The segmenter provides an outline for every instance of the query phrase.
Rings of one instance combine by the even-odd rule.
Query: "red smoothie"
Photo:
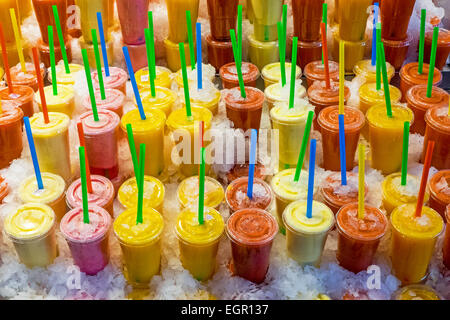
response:
[[[253,87],[245,87],[246,98],[241,98],[241,92],[239,87],[236,87],[229,90],[229,92],[225,94],[224,100],[226,105],[226,110],[227,116],[234,124],[234,128],[242,129],[244,132],[250,129],[255,129],[259,131],[262,112],[262,108],[266,97],[262,91]]]

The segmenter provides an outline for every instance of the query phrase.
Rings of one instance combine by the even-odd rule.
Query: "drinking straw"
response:
[[[421,182],[419,191],[417,199],[416,211],[415,212],[415,217],[419,217],[421,216],[424,199],[427,182],[428,180],[429,170],[431,166],[431,161],[435,144],[435,142],[433,141],[428,141],[422,174]]]
[[[65,71],[67,75],[71,72],[70,71],[65,44],[60,21],[59,16],[58,10],[56,5],[53,5],[52,8],[54,16],[55,23],[60,46],[61,48],[61,53],[65,67]]]
[[[16,47],[21,67],[21,71],[24,73],[27,73],[26,69],[24,56],[23,53],[22,42],[20,34],[16,17],[15,10],[14,8],[10,8],[10,14],[13,30],[14,35],[16,44]]]
[[[53,95],[56,96],[58,95],[57,81],[56,72],[55,51],[54,46],[53,31],[53,27],[48,25],[49,50],[50,52],[50,63],[51,67],[52,79]],[[39,77],[38,73],[36,77]]]
[[[184,90],[185,101],[186,109],[186,114],[188,119],[191,119],[192,117],[191,107],[190,100],[189,86],[187,74],[187,70],[185,56],[184,44],[183,43],[179,43],[180,56],[182,73]]]
[[[136,224],[143,223],[143,205],[144,183],[144,177],[145,161],[145,157],[146,145],[144,144],[140,144],[140,149],[139,170],[139,180],[137,180],[138,186],[138,200],[137,213]]]
[[[103,26],[102,17],[101,12],[97,12],[97,21],[99,32],[100,40],[101,44],[103,61],[104,65],[105,72],[105,76],[108,77],[110,76],[109,65],[108,61],[106,44]]]
[[[340,39],[339,46],[339,114],[344,114],[344,110],[345,96],[344,98],[345,90],[345,51],[344,42]]]
[[[423,74],[423,70],[424,52],[425,27],[426,17],[426,9],[422,9],[421,12],[421,21],[420,28],[419,47],[418,66],[418,72],[419,74]]]
[[[382,72],[383,79],[383,83],[385,98],[387,115],[389,118],[393,118],[392,111],[390,92],[389,83],[387,75],[387,70],[385,56],[384,46],[382,42],[379,42],[378,44],[380,56],[380,61]]]
[[[195,68],[195,53],[193,40],[192,21],[191,17],[191,13],[188,9],[186,12],[186,20],[187,24],[188,38],[190,54],[190,61],[192,69],[193,71]]]
[[[381,90],[381,59],[379,51],[378,43],[382,42],[381,41],[381,23],[378,22],[376,25],[376,52],[377,50],[376,59],[376,87],[377,91]]]
[[[81,146],[79,148],[80,170],[81,181],[82,193],[82,203],[83,211],[83,221],[86,225],[90,223],[89,218],[88,199],[87,192],[86,173],[85,152],[85,148]]]
[[[29,118],[30,117],[25,117],[23,118],[28,142],[30,151],[33,164],[38,188],[40,190],[44,189],[41,173],[37,156],[33,137],[30,123]]]
[[[403,143],[402,156],[401,179],[401,185],[404,186],[407,184],[407,172],[408,158],[409,138],[410,124],[407,120],[406,122],[405,120],[404,125]]]
[[[149,43],[150,47],[151,59],[151,63],[149,63],[149,72],[152,72],[153,79],[157,78],[156,77],[156,60],[155,49],[154,32],[153,13],[154,12],[150,11],[148,13],[148,17],[150,41]]]
[[[235,60],[236,67],[238,75],[239,85],[242,99],[246,99],[246,94],[244,82],[243,80],[240,56],[238,52],[239,49],[237,44],[235,31],[234,30],[230,30],[230,34],[232,43],[232,47]]]
[[[341,179],[341,185],[347,185],[346,166],[346,154],[345,133],[344,118],[344,114],[340,114],[338,115],[339,127],[339,143],[340,157]]]
[[[321,26],[322,41],[323,53],[324,66],[325,74],[326,88],[330,90],[331,85],[330,80],[329,66],[328,53],[327,41],[326,26],[322,21]]]
[[[251,139],[250,154],[249,171],[248,180],[247,191],[247,195],[251,200],[253,196],[253,187],[254,175],[256,159],[257,134],[257,130],[252,128],[251,133]]]
[[[150,33],[151,33],[149,29],[144,29],[145,35],[146,46],[148,65],[149,77],[149,81],[151,93],[152,98],[156,97],[155,80],[154,71],[153,73],[153,68],[155,68],[154,63],[154,59],[153,61],[152,57],[155,53],[152,53],[151,44],[152,42]]]
[[[136,103],[140,114],[141,120],[146,120],[146,117],[142,103],[142,102],[138,88],[136,81],[135,76],[129,54],[128,49],[125,45],[123,48],[123,52],[127,68],[135,97]]]
[[[5,41],[2,23],[0,21],[0,42],[2,49],[2,55],[5,71],[8,86],[9,92],[9,93],[13,93],[13,88],[12,79],[11,77],[9,65],[7,53],[7,49]]]
[[[99,118],[97,108],[94,91],[92,81],[89,64],[87,53],[87,49],[82,49],[82,54],[85,71],[87,83],[88,85],[89,93],[91,101],[91,105],[94,119],[95,121],[99,121]]]
[[[327,32],[327,13],[328,13],[327,3],[324,2],[322,8],[322,23],[326,24],[325,25],[325,35]],[[322,64],[326,63],[325,62],[324,58],[326,54],[325,49],[323,46],[322,57]]]
[[[298,46],[297,48],[298,38],[294,36],[293,41],[292,53],[291,72],[290,88],[289,105],[289,109],[295,108],[294,107],[295,90],[296,74],[296,70],[297,52]]]
[[[311,129],[314,113],[313,111],[309,111],[302,140],[301,147],[294,177],[294,182],[298,182],[300,177],[301,170],[303,166],[304,159]]]
[[[359,180],[358,187],[359,192],[358,193],[358,218],[360,219],[364,219],[365,211],[364,203],[365,201],[365,167],[365,147],[361,142],[359,145],[359,169],[358,176]]]
[[[240,64],[242,61],[242,5],[238,5],[238,13],[237,32],[237,38],[238,52]]]
[[[437,44],[439,32],[439,28],[435,27],[433,30],[433,35],[431,51],[430,58],[429,72],[428,79],[426,98],[431,98],[432,92],[434,73],[435,65],[437,48]]]
[[[285,42],[283,39],[283,33],[284,35],[283,29],[282,22],[278,22],[277,24],[277,28],[279,40],[279,44],[280,64],[281,80],[282,86],[283,88],[286,84],[286,80],[285,57]]]
[[[87,190],[88,193],[93,193],[90,171],[89,163],[87,154],[87,152],[85,156],[86,170]],[[79,138],[80,146],[85,147],[86,147],[84,135],[84,131],[83,126],[81,121],[77,121],[77,129]]]
[[[94,53],[96,64],[97,71],[98,75],[98,79],[101,96],[101,99],[104,100],[106,99],[105,88],[103,78],[100,55],[98,45],[97,34],[95,29],[91,29],[91,31],[93,42]]]
[[[50,121],[49,118],[48,111],[44,89],[44,85],[42,77],[38,76],[37,77],[38,87],[40,96],[42,112],[43,112],[44,121],[47,125]],[[38,53],[36,46],[32,48],[33,59],[36,75],[40,75],[40,65]]]
[[[198,90],[202,89],[202,47],[201,28],[201,23],[197,23],[196,25],[196,29],[197,49],[197,84]]]
[[[139,169],[136,151],[135,143],[133,134],[132,130],[132,126],[129,122],[126,126],[129,147],[132,159],[133,167],[135,175],[136,181],[138,181],[139,177]]]
[[[205,153],[205,149],[201,147],[201,162],[200,166],[199,183],[199,198],[198,217],[198,221],[200,225],[204,225],[204,203],[205,183],[205,159],[204,155]]]
[[[285,49],[286,47],[287,29],[287,15],[288,5],[286,4],[283,5],[282,17],[283,35],[283,43]]]
[[[376,30],[376,26],[378,22],[379,5],[378,2],[374,4],[374,10],[373,29],[372,49],[372,53],[371,62],[372,66],[374,66],[376,65],[377,53],[377,43]]]
[[[307,208],[306,217],[308,218],[312,218],[313,193],[314,185],[315,164],[316,152],[316,139],[312,139],[311,141],[310,150],[309,171],[308,183],[307,202]]]

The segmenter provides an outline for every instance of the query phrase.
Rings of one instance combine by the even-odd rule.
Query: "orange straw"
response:
[[[415,217],[419,217],[421,216],[424,199],[425,192],[428,179],[429,171],[431,164],[432,156],[435,144],[435,142],[433,141],[428,141],[424,164],[421,181],[420,187],[417,200],[417,204],[415,213]]]
[[[322,44],[323,48],[324,65],[325,71],[326,89],[330,89],[331,84],[330,83],[329,64],[328,55],[327,38],[326,31],[326,24],[322,22],[321,25]]]
[[[91,194],[93,193],[92,186],[91,177],[90,172],[88,159],[87,155],[87,151],[85,154],[86,172],[87,192]],[[81,120],[77,122],[77,127],[80,145],[81,146],[86,148],[84,136],[84,132]]]
[[[44,121],[47,125],[50,122],[48,112],[45,95],[44,88],[43,80],[41,76],[37,76],[38,85],[41,101],[41,105],[44,117]],[[38,48],[34,47],[32,49],[34,65],[35,67],[36,75],[40,75],[40,64],[37,49]]]
[[[9,90],[9,93],[13,93],[13,86],[10,71],[7,53],[7,49],[5,40],[4,35],[2,23],[0,21],[0,41],[2,50],[2,54],[4,65],[7,82]]]

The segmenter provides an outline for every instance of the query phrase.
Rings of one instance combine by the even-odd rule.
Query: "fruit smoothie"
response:
[[[289,103],[290,89],[290,83],[287,83],[283,88],[281,82],[280,82],[267,86],[264,92],[266,100],[267,105],[270,111],[276,104],[281,103]],[[295,81],[295,99],[298,100],[303,99],[307,100],[306,88],[302,85],[302,81],[303,80],[299,79]]]
[[[163,205],[165,193],[165,189],[163,183],[156,178],[145,175],[144,178],[144,189],[143,200],[144,208],[154,208],[159,212],[163,212]],[[138,186],[136,182],[136,178],[132,177],[124,182],[120,187],[117,194],[117,198],[120,204],[126,209],[137,207],[138,199]]]
[[[276,203],[277,219],[280,231],[282,234],[286,234],[286,231],[282,216],[285,209],[292,202],[300,200],[306,201],[308,184],[308,172],[304,170],[301,171],[299,180],[298,182],[294,181],[295,173],[296,169],[292,168],[278,172],[272,179],[270,183],[272,189],[275,196]],[[315,186],[314,191],[317,191],[317,186]]]
[[[448,105],[443,107],[434,107],[428,110],[425,115],[426,128],[425,135],[424,146],[428,145],[428,141],[435,141],[435,145],[434,152],[431,163],[432,166],[439,170],[450,168],[450,117],[448,114]],[[421,162],[423,163],[425,156],[425,151],[422,151]]]
[[[277,30],[277,22],[280,21],[282,13],[283,0],[251,0],[253,9],[254,19],[253,21],[255,38],[259,41],[276,41],[278,37]]]
[[[408,108],[400,104],[392,104],[392,118],[387,117],[386,105],[382,103],[371,107],[367,112],[366,116],[369,126],[369,136],[371,155],[372,159],[371,164],[372,168],[379,170],[385,175],[400,171],[401,167],[404,123],[406,121],[413,123],[414,117],[413,112]]]
[[[419,191],[420,185],[420,180],[418,177],[408,174],[407,175],[407,184],[404,186],[401,185],[401,173],[399,172],[388,175],[383,181],[381,186],[382,190],[382,203],[387,215],[390,215],[393,210],[401,205],[406,204],[413,204],[417,203],[417,196]],[[429,192],[425,192],[424,203],[428,201],[430,195]]]
[[[0,176],[0,204],[2,204],[3,199],[8,195],[10,190],[9,189],[8,183],[4,180],[4,178]]]
[[[80,271],[90,275],[95,275],[106,267],[109,262],[110,253],[109,252],[109,235],[112,223],[112,219],[109,213],[103,208],[96,206],[89,206],[89,223],[84,223],[83,218],[83,207],[77,207],[69,211],[64,217],[61,222],[60,227],[61,232],[66,240],[70,249],[74,262],[80,269]]]
[[[80,115],[80,120],[83,125],[85,143],[86,145],[86,153],[89,160],[89,166],[91,174],[101,175],[111,180],[115,179],[119,174],[118,141],[120,118],[116,113],[105,109],[98,110],[99,121],[95,121],[94,116],[92,112],[86,112]]]
[[[31,117],[34,113],[34,98],[35,94],[32,88],[28,86],[18,85],[13,86],[13,92],[10,93],[9,87],[0,88],[0,100],[4,101],[8,100],[16,102],[23,112],[23,116]]]
[[[38,91],[38,82],[34,65],[33,63],[26,62],[25,65],[26,73],[22,71],[21,64],[18,64],[10,68],[11,78],[14,90],[16,86],[27,86],[31,87],[34,91]],[[44,80],[45,70],[41,65],[40,73],[42,80]]]
[[[72,114],[75,109],[75,95],[74,88],[71,86],[57,84],[57,95],[53,95],[53,89],[52,85],[44,87],[44,90],[48,111],[51,112],[63,113],[72,118]],[[41,111],[42,109],[40,93],[36,91],[35,96],[35,100],[38,104]]]
[[[69,64],[70,73],[66,73],[65,67],[61,60],[55,67],[56,69],[56,73],[57,83],[62,85],[66,85],[73,86],[75,83],[75,78],[76,74],[84,69],[85,68],[81,65],[72,63]],[[48,71],[48,75],[47,75],[49,82],[52,82],[52,73]]]
[[[126,84],[128,80],[128,74],[123,69],[115,67],[109,67],[110,74],[107,78],[104,69],[102,69],[103,78],[104,82],[104,87],[107,88],[116,89],[122,91],[126,96]],[[91,74],[94,87],[97,90],[99,90],[98,74],[97,70],[93,70]]]
[[[222,83],[224,89],[231,89],[235,87],[239,87],[239,83],[237,70],[235,62],[233,62],[222,66],[219,71],[220,76]],[[242,74],[245,87],[256,87],[256,82],[260,75],[260,73],[256,65],[248,62],[242,62]]]
[[[23,203],[38,203],[45,204],[51,207],[55,214],[58,223],[67,212],[66,199],[66,184],[63,178],[54,174],[46,172],[42,172],[41,175],[44,189],[39,189],[37,183],[35,175],[27,177],[20,185],[18,192],[18,196]]]
[[[380,4],[380,17],[383,23],[382,32],[382,37],[386,39],[397,40],[401,40],[407,38],[407,31],[409,23],[414,7],[416,0],[382,0]]]
[[[207,207],[204,208],[204,222],[201,226],[198,221],[198,210],[196,205],[192,207],[184,208],[178,215],[174,229],[178,239],[180,251],[180,257],[183,267],[189,271],[194,278],[200,281],[205,281],[211,278],[215,272],[216,264],[216,258],[220,239],[223,234],[225,228],[225,224],[223,218],[217,210]]]
[[[440,70],[447,64],[447,60],[450,53],[450,31],[440,28],[439,30],[437,46],[435,66]],[[430,60],[432,43],[433,33],[432,28],[425,33],[424,52],[424,62],[430,63]]]
[[[226,112],[228,119],[232,121],[234,125],[234,128],[241,129],[245,132],[249,129],[255,129],[259,131],[263,106],[265,99],[264,93],[259,89],[252,87],[245,87],[246,98],[242,98],[240,88],[236,87],[224,94],[224,100],[226,107]]]
[[[316,61],[321,60],[322,54],[322,41],[321,40],[317,41],[311,42],[298,41],[297,49],[298,53],[297,58],[297,64],[303,69],[305,69],[307,64]]]
[[[173,91],[164,87],[155,87],[155,98],[151,94],[151,89],[141,89],[140,92],[143,108],[149,108],[158,109],[164,112],[167,118],[175,107],[177,100],[177,94]]]
[[[13,243],[17,254],[21,263],[25,264],[28,268],[41,267],[45,267],[53,263],[58,251],[55,232],[56,220],[55,214],[51,208],[45,204],[33,203],[29,203],[21,206],[15,211],[11,213],[5,218],[4,225],[4,231]]]
[[[430,194],[430,200],[429,198],[428,206],[438,212],[444,219],[446,218],[445,213],[446,208],[450,202],[450,170],[442,170],[433,175],[429,181],[428,185]]]
[[[418,73],[418,62],[413,62],[407,64],[402,67],[399,74],[400,78],[400,87],[399,87],[402,92],[402,102],[406,102],[406,96],[409,89],[413,86],[421,84],[426,85],[428,84],[429,65],[424,63],[423,66],[423,73],[421,74]],[[439,86],[442,80],[442,74],[436,67],[433,74],[433,86]]]
[[[412,36],[408,36],[406,39],[397,41],[398,40],[390,40],[382,38],[383,43],[385,51],[385,57],[386,61],[392,65],[396,70],[400,70],[406,60],[410,45],[411,45],[413,38]]]
[[[94,1],[88,0],[76,0],[75,2],[79,9],[81,29],[82,34],[85,41],[92,44],[93,42],[91,30],[93,29],[98,30],[97,16],[97,12],[100,12],[102,16],[102,21],[104,26],[109,26],[110,22],[109,12],[110,0],[98,0]],[[105,38],[105,42],[108,42],[110,38],[109,31],[104,33]],[[99,39],[99,35],[97,31],[97,39]]]
[[[114,217],[113,204],[115,196],[115,192],[114,187],[112,183],[108,178],[98,175],[91,174],[92,192],[87,194],[89,206],[95,206],[100,207],[104,209],[109,213],[111,217]],[[81,179],[77,179],[71,184],[67,190],[66,197],[67,205],[70,210],[83,206],[82,190],[82,186]]]
[[[169,89],[171,88],[172,78],[172,73],[170,69],[160,66],[155,66],[155,86],[159,87],[163,87]],[[144,89],[150,89],[150,85],[149,70],[147,66],[135,72],[135,76],[136,82],[140,91]]]
[[[333,34],[332,44],[331,49],[331,54],[334,60],[338,62],[340,61],[339,55],[339,51],[340,41],[343,41],[344,45],[344,58],[345,70],[346,74],[352,74],[355,66],[358,62],[364,59],[368,44],[369,43],[368,38],[358,41],[349,41],[339,36],[339,30],[336,30]],[[392,63],[388,58],[388,54],[386,52],[386,60]]]
[[[266,65],[270,64],[275,63],[280,60],[279,53],[280,52],[279,47],[278,41],[270,41],[266,42],[260,41],[256,39],[254,34],[248,34],[248,56],[249,60],[257,66],[259,70],[262,70]]]
[[[166,0],[167,11],[169,26],[169,31],[168,40],[175,43],[188,42],[188,36],[186,18],[186,11],[190,10],[191,14],[191,18],[193,34],[195,40],[195,25],[197,21],[199,8],[199,0]]]
[[[309,87],[316,81],[324,81],[326,80],[324,64],[319,60],[318,61],[314,61],[307,64],[304,70],[304,72],[307,82],[307,86]],[[334,61],[329,61],[329,72],[330,80],[334,82],[339,82],[339,64]]]
[[[0,169],[7,167],[15,159],[19,158],[22,152],[23,147],[22,140],[22,126],[24,113],[20,107],[19,107],[17,102],[10,100],[12,101],[0,101],[2,110],[0,114]]]
[[[414,117],[415,121],[411,128],[411,133],[418,133],[421,135],[425,135],[425,131],[426,127],[425,117],[426,111],[434,107],[438,108],[441,107],[449,107],[449,93],[445,90],[438,87],[432,86],[431,97],[427,97],[427,85],[417,85],[412,87],[407,91],[406,98],[407,104],[410,109],[414,112]]]
[[[67,26],[67,0],[32,0],[33,5],[35,14],[38,22],[44,44],[49,44],[48,31],[48,27],[49,25],[53,26],[53,39],[58,39],[58,35],[53,13],[52,6],[56,4],[58,11],[58,16],[59,16],[62,33],[64,37],[64,41],[66,44],[68,39]],[[55,46],[59,47],[59,43]]]
[[[322,7],[325,0],[293,0],[292,3],[294,23],[294,36],[298,37],[301,41],[316,41],[320,39],[320,24],[322,21]]]
[[[220,41],[213,39],[211,35],[206,36],[208,63],[215,67],[217,74],[221,67],[234,61],[234,56],[232,46],[232,41]]]
[[[148,28],[148,18],[147,14],[150,0],[116,0],[117,4],[117,10],[120,23],[123,41],[126,44],[133,45],[137,45],[145,43],[144,30],[146,28]]]
[[[202,77],[203,83],[212,82],[214,81],[216,73],[215,69],[212,65],[208,64],[202,64]],[[198,71],[196,68],[194,69],[189,65],[185,68],[187,68],[187,76],[189,88],[197,87],[198,77]],[[184,82],[181,67],[174,75],[174,81],[178,87],[178,89],[184,88]]]
[[[153,276],[159,274],[160,270],[161,254],[161,236],[164,226],[163,218],[159,212],[154,209],[144,205],[143,212],[143,223],[136,224],[137,207],[133,207],[126,210],[116,218],[113,225],[114,233],[118,240],[122,250],[124,267],[123,272],[126,279],[133,287],[147,287]]]
[[[210,29],[212,37],[216,40],[230,40],[230,35],[229,30],[236,28],[237,12],[238,0],[207,0],[207,6],[209,15],[210,23]]]
[[[273,200],[273,195],[272,191],[270,187],[267,183],[260,179],[254,177],[253,192],[252,198],[249,198],[247,194],[248,182],[248,177],[240,177],[230,183],[226,189],[225,193],[225,197],[226,201],[231,213],[235,212],[242,209],[251,209],[256,208],[264,210],[269,210]]]
[[[447,269],[450,269],[450,229],[449,225],[450,221],[450,205],[447,205],[445,213],[446,227],[442,252],[443,252],[443,262]]]
[[[49,112],[49,123],[45,123],[44,117],[42,112],[34,114],[30,119],[30,123],[34,139],[38,159],[41,171],[53,173],[62,177],[67,182],[71,181],[72,173],[70,160],[69,129],[70,119],[66,114],[54,112]]]
[[[200,120],[204,122],[204,132],[208,131],[211,127],[212,115],[211,111],[203,107],[191,106],[192,119],[188,119],[187,117],[185,108],[178,109],[173,111],[168,118],[167,125],[171,133],[172,139],[177,146],[177,150],[178,154],[181,158],[181,163],[179,167],[181,174],[187,177],[198,175],[199,171],[200,149],[195,143],[195,139],[199,139],[198,132],[199,124]],[[183,146],[185,144],[190,144],[190,155],[180,155],[180,151],[179,146]],[[206,172],[208,172],[210,167],[207,158],[206,168]],[[190,140],[185,142],[185,138]],[[195,159],[198,159],[197,164]]]
[[[364,206],[364,219],[358,218],[358,202],[344,205],[338,212],[336,216],[336,222],[338,233],[338,246],[336,256],[339,264],[346,269],[355,273],[365,270],[373,263],[373,260],[381,239],[385,235],[388,225],[388,221],[385,215],[377,208],[367,205]]]
[[[325,170],[340,171],[339,129],[339,123],[338,119],[339,113],[339,106],[330,106],[319,112],[318,121],[322,138],[323,162],[323,167]],[[345,140],[346,158],[346,169],[350,172],[354,167],[354,163],[355,155],[359,140],[361,130],[364,126],[365,120],[364,114],[356,108],[344,106],[344,110],[345,114],[344,119]]]
[[[3,0],[1,4],[0,17],[0,21],[2,21],[2,26],[5,39],[5,43],[8,45],[15,45],[15,40],[13,27],[11,22],[10,13],[9,9],[13,8],[17,14],[17,12],[19,12],[17,0]],[[20,33],[20,29],[19,27],[19,31]]]
[[[412,285],[406,286],[398,290],[395,294],[394,299],[397,300],[443,300],[440,296],[435,290],[428,286],[419,284],[415,284],[417,285]]]
[[[126,102],[126,98],[123,92],[116,89],[105,89],[105,100],[102,99],[100,90],[94,90],[94,93],[97,109],[101,111],[103,110],[105,111],[109,110],[115,113],[121,118],[123,114],[123,108]],[[87,95],[82,98],[81,102],[82,110],[85,112],[92,112],[92,105],[90,95]]]
[[[338,7],[339,23],[339,35],[341,39],[348,41],[360,41],[364,39],[365,32],[368,18],[369,14],[368,7],[372,5],[372,0],[347,0],[345,4]]]
[[[307,206],[307,202],[303,200],[299,200],[291,203],[286,208],[283,214],[283,221],[286,227],[286,242],[288,255],[302,266],[307,265],[311,265],[319,267],[323,250],[329,232],[334,225],[334,213],[324,204],[317,201],[313,201],[312,208],[312,218],[306,217]]]
[[[273,63],[265,65],[261,72],[261,76],[264,81],[265,87],[266,88],[270,86],[271,85],[279,83],[281,80],[281,66],[279,62],[275,62],[277,63]],[[285,68],[286,80],[290,79],[291,75],[291,63],[287,63],[285,64]],[[302,75],[302,71],[300,67],[296,66],[296,79],[299,79]]]
[[[177,197],[178,201],[182,208],[194,206],[198,206],[199,196],[199,176],[192,176],[182,181],[178,187],[177,192]],[[205,178],[204,195],[204,206],[206,207],[218,209],[219,205],[223,202],[224,198],[224,190],[221,184],[216,180],[210,177],[206,176]]]
[[[373,106],[384,102],[385,100],[384,86],[382,85],[380,90],[377,90],[376,83],[372,82],[365,82],[359,89],[359,98],[360,96],[359,108],[365,115],[369,108]],[[401,91],[396,87],[392,85],[389,85],[389,90],[391,102],[395,104],[399,103],[402,97]]]
[[[132,124],[133,135],[135,142],[136,152],[139,160],[139,149],[140,144],[144,144],[153,151],[145,157],[145,174],[150,176],[159,177],[163,172],[165,166],[164,163],[164,129],[166,121],[165,113],[160,110],[149,108],[144,108],[146,119],[142,120],[138,109],[133,109],[124,115],[121,120],[121,128],[125,135],[127,134],[126,125],[128,124]]]
[[[179,44],[171,41],[169,39],[165,39],[164,42],[165,53],[168,67],[173,73],[181,69],[181,58]],[[186,41],[184,44],[184,48],[186,65],[191,65],[190,56],[190,51],[189,44],[186,39]],[[184,16],[183,20],[184,22],[186,18]],[[195,42],[194,44],[194,50],[195,48]],[[186,38],[187,40],[187,35]]]
[[[235,164],[233,168],[226,174],[226,183],[228,183],[240,177],[248,176],[249,172],[249,163],[245,163],[247,164]],[[254,177],[258,178],[262,180],[265,180],[266,176],[266,169],[264,165],[258,162],[255,165]]]
[[[360,61],[354,66],[353,71],[355,75],[365,80],[365,83],[376,83],[376,66],[372,65],[372,61],[369,59],[365,59],[367,60],[362,60]],[[388,62],[386,62],[387,74],[389,84],[391,80],[395,74],[395,70],[393,66]],[[381,83],[383,83],[383,80],[381,76]]]
[[[190,97],[191,105],[194,105],[198,107],[202,107],[207,109],[211,111],[213,115],[217,115],[219,107],[219,103],[221,99],[221,92],[216,88],[212,82],[204,82],[202,88],[203,89],[198,89],[197,86],[190,87]],[[184,94],[181,100],[182,106],[185,107]]]
[[[309,111],[313,111],[314,107],[305,99],[294,100],[294,107],[289,109],[289,102],[284,102],[276,103],[274,107],[270,110],[270,117],[273,129],[278,131],[279,159],[279,168],[295,167],[298,161],[302,140],[305,131],[306,123]]]
[[[247,280],[258,284],[264,282],[270,263],[270,253],[273,241],[278,231],[278,226],[275,218],[269,212],[255,208],[247,208],[235,212],[228,220],[226,226],[226,231],[231,244],[232,259],[231,266],[233,273]]]
[[[424,206],[420,217],[415,217],[416,204],[406,204],[394,209],[391,214],[390,218],[392,234],[391,241],[391,260],[394,275],[404,284],[417,283],[423,280],[427,275],[427,271],[429,263],[433,255],[437,238],[442,232],[444,224],[442,217],[434,210],[428,207]]]

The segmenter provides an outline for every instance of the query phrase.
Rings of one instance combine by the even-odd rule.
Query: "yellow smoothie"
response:
[[[188,270],[196,279],[202,281],[210,279],[214,273],[216,265],[216,259],[220,238],[224,231],[225,226],[223,218],[217,210],[207,207],[204,208],[204,222],[201,226],[198,221],[198,210],[196,205],[182,210],[178,216],[175,227],[175,231],[179,241],[181,261],[184,268]]]
[[[178,187],[177,191],[177,195],[178,201],[183,208],[195,205],[198,205],[199,195],[199,176],[192,176],[182,181]],[[216,180],[210,177],[206,176],[205,179],[204,202],[204,206],[213,208],[218,209],[218,206],[223,202],[224,198],[224,190],[221,184]]]
[[[62,61],[56,65],[56,73],[57,83],[62,85],[66,85],[73,86],[75,82],[75,76],[77,72],[84,70],[84,68],[82,65],[71,63],[69,65],[70,73],[66,73],[66,72],[64,64]],[[51,83],[52,81],[52,74],[50,70],[48,73],[48,79]]]
[[[279,50],[278,41],[261,41],[257,40],[254,34],[249,34],[248,37],[249,46],[248,47],[248,51],[249,61],[257,66],[260,71],[266,66],[280,60],[279,54]]]
[[[205,108],[211,111],[214,116],[218,113],[219,103],[221,98],[221,94],[219,90],[215,87],[213,83],[209,82],[204,82],[202,88],[203,89],[198,89],[196,85],[190,88],[190,98],[191,104],[196,106]],[[181,98],[182,107],[185,107],[184,92]]]
[[[54,95],[52,86],[48,86],[44,87],[44,91],[47,105],[48,112],[57,112],[64,113],[71,117],[73,112],[75,108],[75,101],[74,90],[72,86],[67,85],[63,85],[57,84],[58,95]],[[41,111],[42,111],[41,101],[39,92],[35,92],[35,99],[38,104]]]
[[[356,63],[356,64],[353,69],[354,74],[364,79],[366,83],[376,83],[376,66],[372,66],[372,61],[369,59],[365,60],[362,60]],[[391,80],[395,73],[395,70],[393,66],[388,62],[386,62],[388,80],[389,84]],[[383,83],[383,80],[381,76],[381,83]]]
[[[143,201],[144,207],[148,207],[156,209],[158,212],[162,212],[165,192],[164,184],[158,179],[151,176],[146,175],[144,178],[144,188]],[[136,182],[136,178],[132,177],[124,182],[120,187],[117,194],[117,198],[122,206],[128,209],[130,208],[137,207],[138,190],[138,186]]]
[[[281,81],[281,69],[280,62],[275,62],[277,63],[272,63],[267,65],[262,68],[261,74],[264,81],[265,87],[266,88]],[[285,65],[286,81],[289,82],[291,77],[291,63],[285,63]],[[302,74],[302,71],[300,67],[296,65],[296,79],[300,78]]]
[[[376,83],[366,83],[361,86],[359,90],[360,102],[359,108],[365,115],[368,109],[373,106],[377,104],[383,103],[385,101],[384,86],[381,86],[381,90],[376,90]],[[389,90],[391,99],[391,103],[396,104],[400,102],[402,95],[401,90],[394,86],[389,85]]]
[[[172,78],[172,73],[170,69],[160,66],[155,66],[155,86],[159,87],[163,87],[169,89],[171,88]],[[146,67],[138,70],[135,74],[136,82],[140,91],[143,89],[150,89],[149,69]]]
[[[278,83],[267,86],[264,92],[265,94],[266,100],[269,110],[271,110],[277,102],[289,102],[290,90],[290,82],[288,82],[283,88],[280,81]],[[307,94],[306,88],[302,84],[302,79],[297,79],[295,85],[295,99],[301,99],[306,98]]]
[[[180,52],[179,47],[179,43],[177,42],[173,42],[168,39],[165,39],[164,42],[167,64],[169,69],[173,72],[180,70],[181,66]],[[184,47],[186,64],[189,65],[191,64],[190,57],[189,43],[187,43],[187,39],[185,43],[184,42]],[[185,21],[185,17],[183,18],[184,20],[182,21]],[[181,0],[176,0],[179,1]]]
[[[155,98],[151,94],[151,90],[146,88],[147,89],[141,89],[140,92],[141,97],[144,108],[149,108],[158,109],[164,112],[167,118],[169,116],[173,108],[174,108],[177,97],[176,93],[171,90],[164,87],[155,87]]]
[[[209,64],[202,64],[202,78],[203,84],[206,82],[213,82],[215,78],[216,72],[215,67]],[[187,66],[187,76],[188,80],[189,88],[197,87],[198,72],[196,67],[193,71],[191,66]],[[174,75],[175,79],[174,80],[179,89],[184,88],[184,85],[182,71],[180,68]]]
[[[186,11],[190,10],[191,14],[192,29],[194,33],[194,40],[195,38],[195,25],[197,21],[199,8],[199,0],[166,0],[167,13],[168,17],[169,25],[169,32],[168,39],[173,42],[177,44],[181,42],[188,42],[187,32],[186,15]]]

